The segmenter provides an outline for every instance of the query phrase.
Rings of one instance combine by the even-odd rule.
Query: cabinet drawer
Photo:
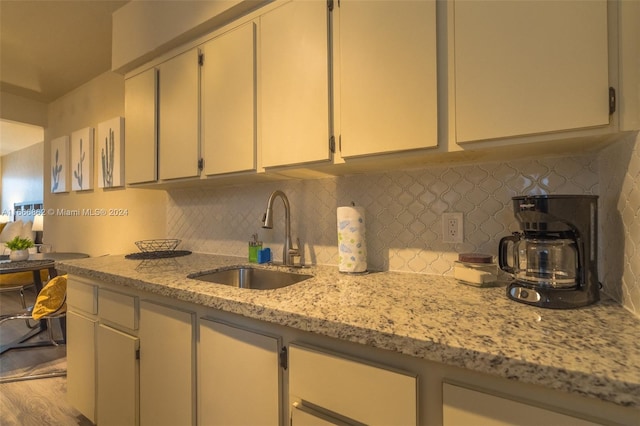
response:
[[[100,289],[99,294],[99,314],[100,320],[132,330],[138,330],[138,299],[137,297],[108,290],[104,289]]]
[[[482,392],[446,383],[443,383],[443,426],[449,426],[479,424],[487,426],[516,425],[528,426],[547,425],[580,426],[595,426],[599,424],[554,411]]]
[[[67,304],[74,309],[71,310],[78,310],[93,315],[97,314],[97,286],[81,282],[75,279],[69,279],[67,287]]]
[[[392,424],[413,425],[417,424],[417,376],[377,366],[308,348],[291,344],[289,361],[290,373],[289,381],[291,401],[298,400],[306,401],[327,411],[360,422],[372,425],[379,424]]]

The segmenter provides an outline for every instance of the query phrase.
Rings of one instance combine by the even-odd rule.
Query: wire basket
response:
[[[177,239],[154,239],[150,240],[146,240],[136,241],[135,243],[139,250],[146,253],[151,252],[160,252],[173,251],[180,244],[181,240]]]

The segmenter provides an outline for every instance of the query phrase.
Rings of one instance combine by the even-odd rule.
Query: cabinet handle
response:
[[[288,352],[286,346],[283,346],[280,351],[279,357],[280,363],[280,367],[281,367],[285,370],[287,370],[288,366]]]
[[[611,87],[609,87],[609,115],[613,114],[616,110],[616,93],[615,88]]]

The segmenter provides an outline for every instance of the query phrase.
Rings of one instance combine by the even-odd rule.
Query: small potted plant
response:
[[[11,250],[9,257],[11,261],[18,261],[27,260],[29,257],[29,253],[28,249],[34,247],[34,244],[32,240],[28,238],[21,238],[20,236],[16,236],[15,238],[5,243],[6,247]]]

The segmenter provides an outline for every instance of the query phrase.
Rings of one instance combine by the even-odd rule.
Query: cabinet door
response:
[[[341,152],[343,157],[414,149],[437,146],[437,92],[435,0],[394,0],[370,1],[344,0],[339,3],[340,22],[339,35],[340,120]]]
[[[344,426],[349,426],[349,423],[344,422],[327,415],[306,407],[299,402],[295,402],[291,405],[290,426],[329,426],[333,425]]]
[[[329,55],[327,3],[322,1],[292,1],[260,17],[260,115],[262,158],[262,166],[267,167],[312,162],[330,159],[329,140],[330,111],[329,106],[329,84],[328,61]]]
[[[493,426],[516,425],[526,426],[551,425],[576,426],[593,426],[597,424],[591,422],[541,408],[461,387],[443,383],[443,426],[474,425]]]
[[[139,424],[138,413],[138,399],[139,391],[138,382],[139,374],[136,354],[139,347],[139,339],[101,324],[98,328],[97,344],[98,348],[98,362],[97,375],[98,379],[97,404],[97,411],[98,421],[101,426],[108,426],[135,425]]]
[[[202,114],[204,173],[208,175],[254,170],[256,166],[256,125],[255,102],[256,98],[255,83],[255,23],[248,23],[203,45],[204,63],[202,70]]]
[[[95,405],[96,389],[96,370],[95,366],[96,352],[96,331],[97,321],[78,314],[70,310],[67,314],[67,398],[69,403],[92,422],[96,424],[96,409]]]
[[[157,69],[150,69],[125,80],[125,116],[126,120],[125,131],[125,174],[127,183],[131,184],[157,181]]]
[[[234,327],[210,320],[202,319],[200,323],[200,347],[198,371],[199,395],[199,405],[198,409],[200,425],[281,425],[280,394],[279,339],[274,337]]]
[[[194,317],[192,313],[178,310],[146,301],[140,301],[139,337],[140,341],[140,424],[158,426],[191,425],[195,424],[195,350]]]
[[[372,425],[417,425],[417,377],[400,372],[367,364],[340,356],[290,344],[289,357],[289,392],[291,401],[303,401],[319,407],[331,417],[351,419],[354,423],[359,422]]]
[[[606,0],[582,1],[548,1],[523,0],[519,1],[455,1],[453,38],[455,63],[453,69],[455,89],[455,135],[457,143],[607,125],[609,121],[608,102],[607,7]]]
[[[159,65],[159,174],[161,179],[172,179],[198,176],[199,144],[199,78],[198,49],[192,49],[173,58]]]

